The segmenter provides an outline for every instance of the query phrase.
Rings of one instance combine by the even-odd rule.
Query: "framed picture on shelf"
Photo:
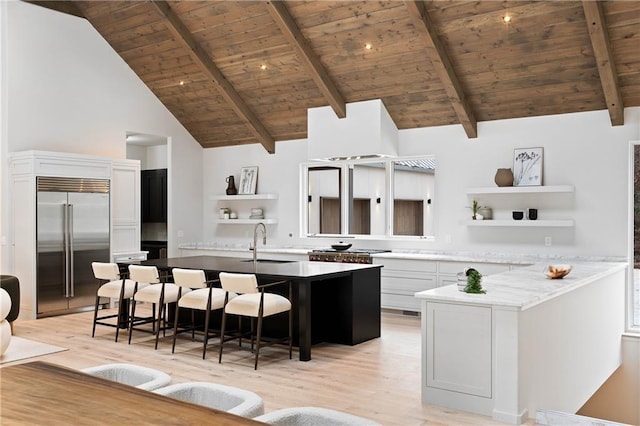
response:
[[[242,167],[241,171],[238,194],[243,195],[255,194],[256,192],[258,173],[258,166],[252,166],[250,167]]]
[[[537,148],[519,148],[514,150],[514,186],[542,186],[543,162],[543,150],[542,146]]]

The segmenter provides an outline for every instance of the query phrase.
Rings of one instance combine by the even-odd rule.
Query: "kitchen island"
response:
[[[483,277],[482,285],[487,294],[469,294],[459,291],[455,284],[417,293],[422,309],[422,402],[455,408],[491,416],[497,420],[518,425],[530,417],[535,417],[537,408],[575,413],[621,364],[621,336],[624,330],[625,291],[627,263],[621,262],[593,262],[575,264],[571,273],[562,279],[552,280],[545,277],[546,264],[537,264]]]
[[[255,268],[252,260],[226,257],[206,256],[183,257],[142,261],[133,263],[155,266],[162,271],[169,271],[174,268],[201,269],[205,271],[210,279],[217,278],[218,272],[255,273],[261,282],[288,280],[293,282],[293,298],[294,342],[299,348],[299,360],[304,361],[311,360],[311,344],[323,342],[354,345],[380,336],[380,265],[337,263],[259,259]]]

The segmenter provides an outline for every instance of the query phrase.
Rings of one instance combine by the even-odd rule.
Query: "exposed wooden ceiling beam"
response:
[[[73,15],[82,18],[86,18],[82,12],[74,1],[60,1],[50,0],[52,1],[22,0],[28,3],[37,5],[53,10],[63,13]]]
[[[315,53],[312,49],[291,15],[283,1],[266,1],[267,9],[272,17],[279,27],[285,37],[294,48],[298,56],[302,61],[310,73],[312,78],[338,117],[341,118],[346,118],[346,107],[345,100]]]
[[[467,99],[447,54],[438,36],[434,26],[426,11],[424,4],[420,1],[405,1],[408,10],[416,30],[420,32],[425,43],[428,55],[454,109],[456,114],[466,133],[469,138],[477,138],[477,122],[475,118],[473,110]]]
[[[166,1],[151,1],[165,22],[169,30],[179,42],[181,42],[188,48],[190,56],[217,85],[221,94],[240,118],[244,120],[259,141],[269,153],[275,153],[275,140],[257,117],[240,96],[206,52],[200,45],[174,12]]]
[[[589,34],[591,41],[605,98],[609,112],[612,125],[615,126],[624,124],[624,107],[618,83],[618,79],[615,64],[612,55],[605,18],[602,8],[601,1],[583,0],[582,4],[584,11]]]

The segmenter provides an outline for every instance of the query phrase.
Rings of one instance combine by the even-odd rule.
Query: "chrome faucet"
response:
[[[263,245],[266,245],[267,238],[267,234],[266,227],[264,223],[261,222],[256,224],[254,228],[253,243],[253,258],[254,270],[256,270],[257,266],[257,237],[259,228],[262,228]]]

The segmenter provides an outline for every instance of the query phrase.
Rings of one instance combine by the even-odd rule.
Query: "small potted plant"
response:
[[[466,293],[470,293],[483,294],[487,292],[481,287],[482,276],[480,272],[472,268],[469,268],[464,272],[467,277],[467,284],[464,290]]]
[[[477,219],[477,215],[480,208],[478,201],[474,198],[472,201],[472,207],[471,205],[472,213],[472,219],[475,220]]]

